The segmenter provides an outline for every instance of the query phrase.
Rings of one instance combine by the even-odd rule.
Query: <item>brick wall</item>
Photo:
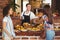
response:
[[[0,28],[2,26],[2,22],[3,16],[3,8],[11,1],[9,0],[0,0]],[[21,23],[16,21],[16,19],[20,19],[18,18],[13,18],[13,22],[14,26],[16,23]]]
[[[8,5],[9,0],[0,0],[0,27],[2,25],[3,13],[3,9],[6,5],[7,3]]]
[[[2,10],[6,5],[6,3],[7,5],[9,0],[0,0],[0,12],[1,14]]]
[[[0,29],[2,29],[2,25],[3,13],[3,9],[6,5],[7,3],[8,5],[9,0],[0,0]],[[1,31],[0,33],[0,37],[2,35]]]

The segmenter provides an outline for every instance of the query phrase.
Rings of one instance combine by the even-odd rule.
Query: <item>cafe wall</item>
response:
[[[0,28],[2,26],[2,22],[3,16],[3,9],[8,3],[9,5],[10,0],[0,0]],[[17,12],[21,13],[21,0],[16,0],[16,2],[20,7],[19,6],[16,10],[16,14]],[[14,18],[13,21],[15,24],[16,22],[14,22],[14,19],[16,21],[16,18]]]
[[[2,35],[1,31],[2,27],[2,23],[3,15],[3,9],[6,5],[7,4],[8,4],[10,0],[0,0],[0,37]]]
[[[32,6],[32,10],[36,8],[40,8],[42,5],[42,0],[29,0],[29,1]]]
[[[2,26],[2,22],[3,14],[3,9],[6,5],[7,4],[8,4],[10,0],[0,0],[0,26]]]

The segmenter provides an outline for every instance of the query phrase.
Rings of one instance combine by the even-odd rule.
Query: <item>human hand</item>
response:
[[[13,36],[10,36],[11,40],[13,40]]]

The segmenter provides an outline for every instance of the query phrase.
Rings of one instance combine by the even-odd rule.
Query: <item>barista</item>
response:
[[[26,9],[27,7],[26,11],[22,12],[21,16],[22,22],[22,24],[26,22],[29,23],[30,23],[31,20],[35,18],[35,16],[33,12],[31,10],[31,6],[28,2],[28,4],[26,4]]]

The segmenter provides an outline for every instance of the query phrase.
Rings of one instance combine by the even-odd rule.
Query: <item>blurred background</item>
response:
[[[54,17],[53,21],[54,23],[55,29],[56,27],[55,33],[56,31],[56,36],[60,36],[60,0],[0,0],[0,34],[2,37],[2,25],[3,13],[3,9],[7,4],[11,4],[9,5],[13,6],[14,14],[13,12],[12,18],[14,26],[16,25],[20,25],[21,20],[20,22],[20,16],[21,12],[26,10],[26,4],[29,3],[32,5],[32,10],[34,13],[35,15],[37,13],[36,8],[37,10],[41,8],[45,5],[47,4],[50,5],[50,6],[52,10],[52,14]]]

